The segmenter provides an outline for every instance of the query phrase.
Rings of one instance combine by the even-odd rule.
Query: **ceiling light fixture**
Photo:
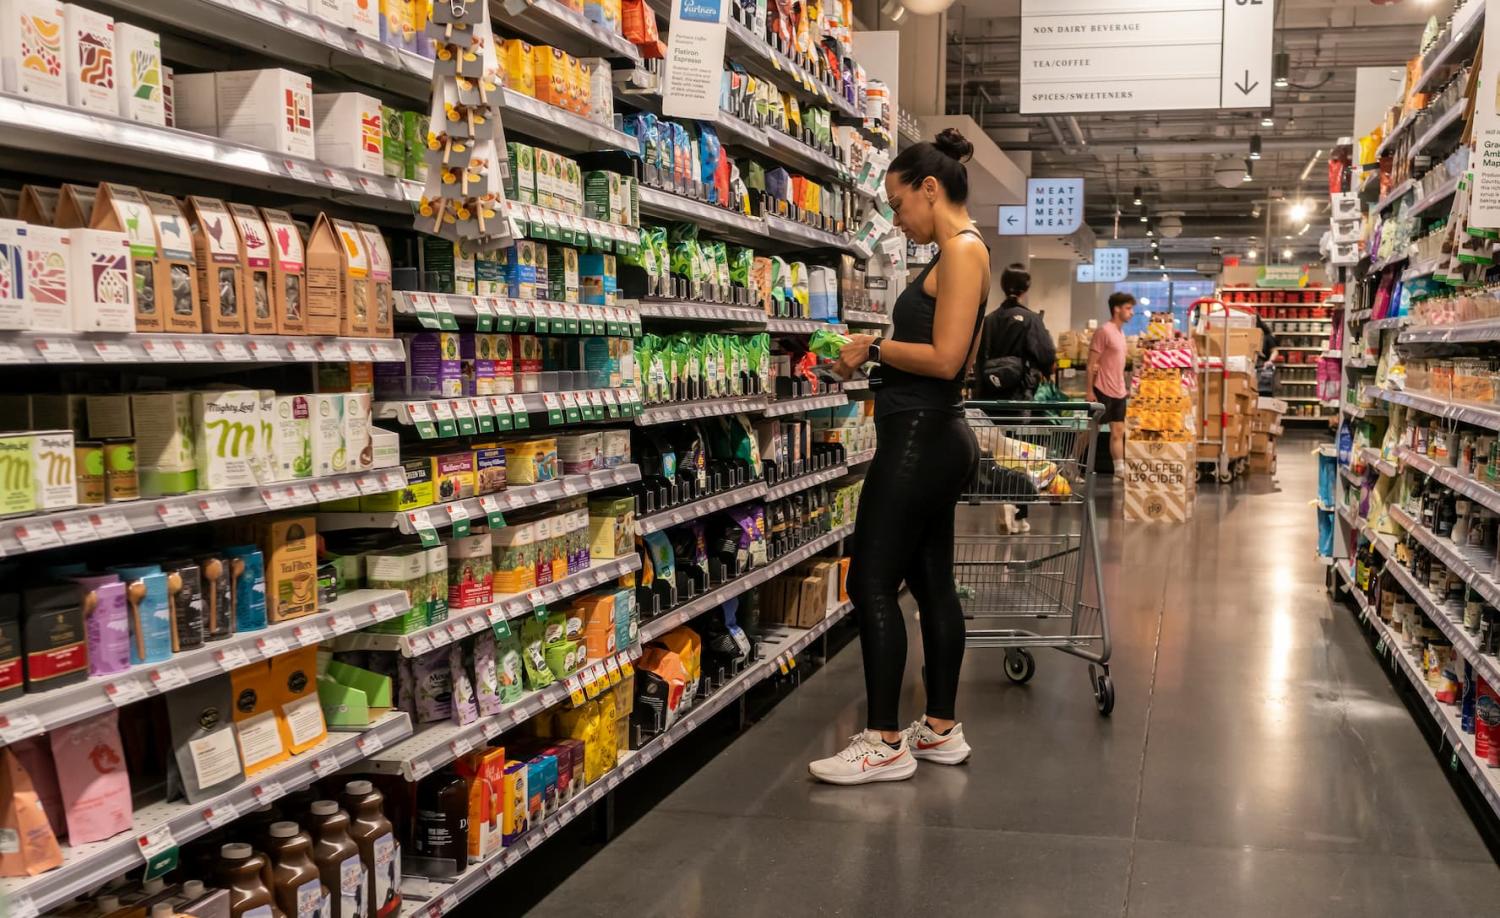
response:
[[[1310,228],[1310,223],[1305,223],[1299,231],[1298,235],[1303,235],[1307,233]]]
[[[1257,160],[1261,159],[1262,144],[1261,135],[1255,134],[1250,138],[1249,151],[1249,160]]]
[[[1270,128],[1274,127],[1274,118],[1272,113],[1269,110],[1262,118],[1260,123],[1263,128]]]
[[[1242,183],[1248,183],[1253,181],[1253,161],[1247,158],[1244,162],[1244,171],[1242,179]]]
[[[1254,218],[1259,218],[1261,215],[1261,209],[1258,203],[1257,203],[1252,206],[1251,217]],[[1251,238],[1255,238],[1253,235]]]
[[[1288,212],[1289,216],[1292,221],[1298,221],[1302,220],[1306,217],[1308,208],[1304,201],[1296,200],[1291,206]]]
[[[899,22],[906,13],[906,9],[901,0],[888,0],[881,8],[881,13],[887,17],[893,22]]]
[[[1280,89],[1288,88],[1289,84],[1290,55],[1286,52],[1278,52],[1273,57],[1273,87]]]
[[[1219,235],[1214,235],[1213,238],[1215,241],[1219,241],[1222,237]]]
[[[1163,272],[1161,276],[1162,281],[1170,281],[1170,277],[1168,273]]]
[[[1246,256],[1248,259],[1253,260],[1257,258],[1258,253],[1256,249],[1251,248],[1247,250]]]
[[[1323,154],[1323,149],[1318,149],[1310,158],[1299,177],[1299,181],[1306,181],[1310,174],[1321,158]]]
[[[1139,221],[1143,223],[1148,223],[1148,218],[1147,213],[1143,210],[1139,216]]]
[[[955,0],[901,0],[913,15],[934,15],[944,12],[953,4]]]
[[[1294,253],[1290,248],[1282,250],[1282,258],[1288,260],[1292,258]]]
[[[1155,236],[1154,230],[1148,226],[1148,228],[1146,231],[1147,238]]]
[[[1143,202],[1142,195],[1142,190],[1141,186],[1134,186],[1133,203],[1136,206],[1141,206]]]

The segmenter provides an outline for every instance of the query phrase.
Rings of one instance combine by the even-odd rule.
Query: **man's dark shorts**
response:
[[[1097,392],[1098,399],[1104,406],[1104,412],[1100,423],[1124,422],[1126,418],[1126,410],[1128,397],[1113,397]]]

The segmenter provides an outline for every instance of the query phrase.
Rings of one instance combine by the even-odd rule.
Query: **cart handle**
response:
[[[986,410],[1012,409],[1037,410],[1087,411],[1102,413],[1104,409],[1103,403],[1084,401],[1021,401],[993,400],[991,401],[964,401],[962,407]]]

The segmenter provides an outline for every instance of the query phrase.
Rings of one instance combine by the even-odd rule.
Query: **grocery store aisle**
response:
[[[1044,652],[1035,679],[1024,688],[1007,684],[996,652],[970,652],[959,707],[977,758],[964,768],[924,765],[910,782],[845,789],[816,785],[806,775],[805,762],[839,747],[863,722],[858,648],[851,646],[553,890],[530,914],[544,916],[606,915],[628,902],[635,913],[669,916],[876,914],[1227,916],[1489,913],[1500,896],[1500,871],[1349,611],[1329,602],[1315,555],[1314,461],[1296,440],[1282,443],[1280,479],[1202,490],[1190,525],[1108,524],[1103,535],[1114,627],[1118,704],[1111,720],[1097,716],[1080,661]],[[919,713],[916,679],[920,660],[914,630],[906,715]]]

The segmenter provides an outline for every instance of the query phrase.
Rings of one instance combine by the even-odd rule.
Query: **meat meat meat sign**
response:
[[[1026,114],[1149,111],[1168,109],[1267,108],[1271,105],[1271,71],[1274,0],[1022,0],[1021,113]]]
[[[1000,235],[1029,235],[1066,236],[1077,230],[1082,223],[1084,200],[1084,180],[1080,178],[1029,178],[1027,182],[1027,200],[1025,205],[1003,205],[999,207],[998,230]]]

